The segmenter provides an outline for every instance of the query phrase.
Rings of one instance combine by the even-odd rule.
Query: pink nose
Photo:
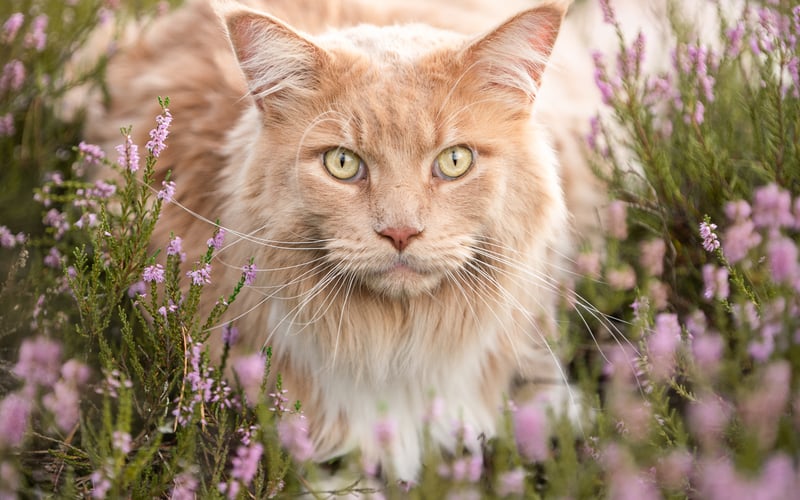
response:
[[[408,246],[410,239],[419,234],[419,232],[416,228],[406,227],[394,228],[390,227],[380,232],[381,235],[391,240],[395,248],[399,251],[403,251]]]

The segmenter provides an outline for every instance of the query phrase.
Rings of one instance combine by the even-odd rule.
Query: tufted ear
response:
[[[263,109],[267,100],[277,100],[283,104],[289,99],[301,98],[310,94],[318,87],[320,71],[328,58],[327,53],[303,35],[276,18],[253,10],[234,2],[220,2],[215,3],[215,9],[224,22],[228,37],[247,81],[250,92],[255,98],[259,106]]]
[[[535,99],[541,79],[567,9],[567,4],[563,2],[544,5],[518,14],[467,47],[466,52],[467,62],[481,73],[482,86],[499,87],[522,93],[531,102]]]

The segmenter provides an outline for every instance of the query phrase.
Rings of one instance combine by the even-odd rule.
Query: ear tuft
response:
[[[468,47],[467,57],[470,63],[483,71],[483,80],[486,84],[521,91],[532,102],[536,97],[541,79],[554,45],[568,5],[566,1],[542,6],[520,13]]]
[[[310,92],[317,86],[319,70],[325,55],[324,51],[304,36],[276,18],[231,1],[219,1],[214,3],[216,11],[224,23],[228,36],[248,83],[250,91],[259,102],[271,96],[295,92],[303,94]]]

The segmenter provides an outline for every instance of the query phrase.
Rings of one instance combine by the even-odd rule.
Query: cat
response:
[[[282,1],[214,2],[196,0],[138,30],[111,58],[107,70],[108,102],[90,109],[85,137],[111,151],[120,141],[118,127],[132,125],[140,145],[159,110],[155,96],[169,96],[174,122],[157,166],[160,180],[170,171],[177,188],[173,203],[166,205],[153,238],[153,250],[165,247],[172,233],[182,237],[188,255],[202,254],[217,219],[226,230],[225,247],[216,255],[206,297],[212,300],[228,293],[251,257],[258,269],[256,281],[244,289],[223,321],[233,321],[241,333],[237,353],[272,347],[272,374],[280,373],[289,397],[301,401],[314,447],[314,460],[322,462],[358,450],[366,462],[380,464],[391,477],[412,481],[420,474],[424,418],[435,398],[442,403],[439,418],[430,421],[432,443],[453,450],[456,422],[487,438],[496,435],[504,401],[520,386],[576,403],[557,355],[556,303],[560,294],[564,252],[569,252],[573,222],[565,200],[571,198],[573,213],[594,211],[598,192],[585,165],[575,158],[577,135],[566,124],[584,120],[587,111],[560,98],[575,81],[541,85],[569,2],[461,2]],[[389,414],[397,424],[389,443],[377,439],[374,426]],[[221,342],[218,330],[208,339],[211,350],[219,353]],[[481,444],[473,438],[463,444],[476,452]],[[560,167],[556,152],[570,160]]]

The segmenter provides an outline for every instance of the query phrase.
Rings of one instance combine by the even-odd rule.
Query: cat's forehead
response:
[[[424,24],[407,24],[387,26],[364,25],[341,30],[330,31],[316,37],[320,45],[330,50],[341,50],[360,53],[369,57],[374,61],[382,61],[387,63],[400,62],[410,62],[425,56],[433,51],[439,51],[448,49],[457,50],[464,46],[466,37],[460,34],[435,28]]]

